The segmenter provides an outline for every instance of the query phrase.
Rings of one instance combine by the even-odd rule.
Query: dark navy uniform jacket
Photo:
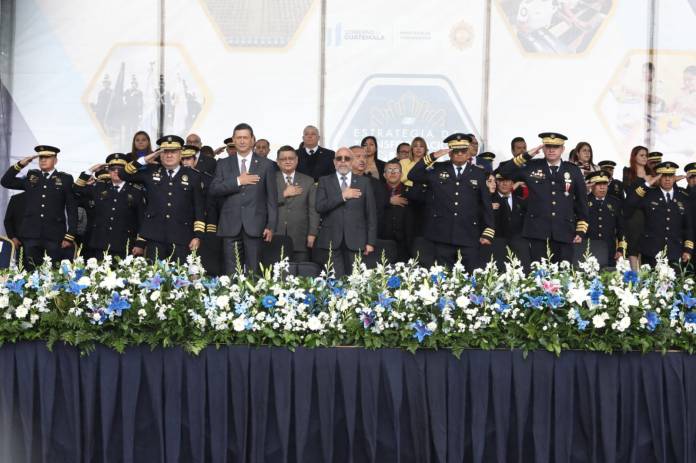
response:
[[[427,155],[409,171],[408,178],[416,184],[428,184],[428,190],[426,194],[430,196],[425,214],[426,218],[424,236],[431,241],[460,246],[479,246],[479,239],[483,237],[492,241],[495,233],[493,211],[491,204],[491,197],[486,185],[486,176],[482,168],[468,163],[464,165],[461,177],[457,178],[456,168],[451,161],[436,162]]]
[[[637,208],[641,209],[645,216],[645,221],[642,235],[639,244],[641,254],[652,257],[656,255],[666,247],[668,259],[672,261],[680,260],[682,252],[692,252],[694,247],[694,240],[691,215],[689,210],[690,206],[689,196],[675,185],[672,191],[673,196],[668,204],[661,188],[649,188],[644,185],[635,187],[635,194],[628,195],[626,205],[631,212]]]
[[[201,239],[205,230],[205,201],[203,193],[202,180],[200,174],[190,167],[180,166],[176,174],[170,179],[166,168],[158,164],[148,164],[144,170],[138,170],[140,166],[136,163],[128,163],[121,175],[124,180],[144,185],[147,204],[139,233],[140,237],[146,240],[186,245],[195,237]]]
[[[622,209],[622,201],[611,195],[607,194],[603,200],[598,199],[592,194],[588,194],[587,199],[589,214],[589,225],[587,233],[588,238],[594,240],[601,240],[607,242],[610,258],[615,254],[616,249],[625,249],[626,245],[624,238],[624,225]]]
[[[91,248],[110,251],[117,254],[128,253],[128,249],[136,244],[136,239],[144,213],[145,207],[143,191],[140,185],[124,182],[119,192],[110,181],[104,182],[97,182],[91,185],[87,184],[90,175],[83,172],[76,181],[74,185],[75,192],[84,197],[94,204],[93,217],[89,224],[89,240],[86,244]]]
[[[499,170],[505,177],[524,182],[528,188],[527,207],[522,235],[527,238],[544,240],[548,239],[564,243],[571,243],[576,235],[583,237],[587,231],[588,225],[587,221],[588,217],[587,194],[585,180],[579,167],[573,163],[562,161],[558,167],[558,171],[554,174],[545,159],[533,159],[526,153],[502,165]]]
[[[23,168],[17,163],[10,167],[1,179],[0,184],[7,188],[26,191],[25,206],[20,227],[18,233],[19,240],[38,239],[60,242],[64,240],[75,242],[78,221],[77,202],[72,191],[73,179],[71,175],[55,170],[48,178],[44,178],[43,173],[37,169],[29,170],[25,177],[16,177]]]

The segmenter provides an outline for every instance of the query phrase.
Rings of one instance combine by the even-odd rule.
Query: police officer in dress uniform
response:
[[[476,155],[476,165],[481,167],[487,172],[493,172],[493,162],[496,156],[493,152],[484,152]]]
[[[145,207],[143,189],[141,185],[123,181],[120,175],[128,161],[128,156],[123,153],[112,153],[106,159],[108,180],[99,180],[90,184],[89,181],[92,175],[103,176],[104,164],[98,164],[81,173],[74,185],[75,192],[94,204],[92,218],[89,224],[89,229],[87,245],[92,255],[97,258],[101,258],[105,252],[115,256],[125,257],[128,253],[141,254],[145,246],[143,241],[136,242],[137,235],[144,213]]]
[[[622,201],[624,200],[624,186],[622,181],[614,178],[614,171],[616,166],[616,162],[609,160],[603,160],[598,163],[598,165],[608,176],[610,181],[608,185],[608,195],[612,196]]]
[[[674,265],[678,264],[680,260],[685,263],[689,262],[694,247],[692,221],[689,209],[689,196],[675,186],[677,164],[668,161],[659,163],[655,168],[657,176],[653,179],[653,184],[644,183],[635,188],[635,195],[630,195],[627,199],[627,207],[642,209],[645,215],[645,224],[639,244],[640,252],[644,263],[654,266],[656,262],[655,256],[666,247],[668,261]]]
[[[692,236],[696,239],[696,162],[685,165],[685,172],[687,180],[687,187],[683,190],[689,197],[689,209],[692,225]],[[691,263],[692,271],[696,270]]]
[[[495,236],[493,213],[490,194],[486,186],[486,177],[482,168],[469,163],[471,156],[469,145],[472,138],[464,133],[454,133],[443,141],[449,145],[447,149],[428,154],[416,164],[408,174],[408,179],[414,182],[427,184],[432,197],[427,215],[424,236],[435,244],[435,257],[440,264],[450,266],[454,264],[459,253],[466,269],[470,272],[478,266],[480,245],[490,246]],[[449,153],[450,161],[436,163],[437,158]]]
[[[214,178],[212,174],[206,171],[199,171],[197,167],[200,163],[201,157],[195,157],[199,149],[194,145],[184,145],[181,154],[181,164],[198,171],[201,177],[201,186],[205,199],[205,220],[206,224],[205,233],[201,241],[200,255],[203,266],[208,274],[213,275],[218,275],[222,274],[221,243],[221,238],[217,237],[218,205],[218,199],[208,193],[210,184]]]
[[[590,251],[598,260],[602,267],[613,267],[616,261],[626,249],[626,243],[624,239],[622,205],[622,201],[608,193],[610,182],[610,177],[605,171],[598,171],[588,174],[587,180],[591,186],[591,191],[588,195],[589,223],[587,238],[590,243]],[[586,250],[581,244],[582,254]]]
[[[182,147],[184,143],[183,138],[173,135],[168,135],[157,140],[158,150],[136,161],[127,163],[122,175],[124,180],[142,184],[145,188],[146,201],[147,205],[138,237],[147,241],[145,254],[148,259],[164,259],[170,257],[184,262],[189,252],[198,249],[205,230],[205,202],[201,184],[201,175],[192,168],[180,165]],[[148,164],[159,157],[160,164]],[[141,165],[146,165],[146,169],[138,170]]]
[[[30,269],[42,262],[45,253],[54,260],[73,257],[77,225],[77,204],[72,189],[73,179],[71,175],[55,170],[59,149],[48,145],[41,145],[34,148],[37,154],[25,158],[10,167],[0,181],[3,187],[26,191],[26,206],[18,235],[24,246],[24,265]],[[39,169],[30,169],[25,177],[17,177],[20,171],[38,157],[39,159]]]
[[[522,236],[522,232],[526,208],[526,200],[514,194],[514,182],[499,172],[495,173],[497,190],[491,196],[492,205],[494,213],[495,232],[495,238],[493,242],[493,256],[500,271],[504,271],[508,256],[508,249],[519,259],[526,272],[530,267],[529,242]]]
[[[663,153],[655,151],[656,152],[650,152],[648,155],[647,162],[648,160],[648,166],[655,170],[658,164],[662,163]]]
[[[573,244],[581,243],[588,227],[587,191],[584,178],[579,167],[571,162],[562,161],[561,157],[567,137],[558,133],[546,132],[538,135],[542,140],[542,144],[531,151],[514,157],[512,162],[505,163],[500,168],[501,174],[517,181],[524,181],[529,191],[523,231],[523,236],[530,240],[530,257],[534,262],[547,256],[547,244],[550,249],[553,262],[573,261],[574,253]],[[542,149],[544,154],[544,159],[532,159]]]

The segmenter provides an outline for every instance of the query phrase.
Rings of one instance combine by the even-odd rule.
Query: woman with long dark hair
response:
[[[600,171],[599,167],[593,162],[593,151],[591,146],[588,142],[580,141],[576,146],[574,150],[575,158],[572,162],[575,162],[580,168],[583,174],[583,176],[587,176],[590,172]]]
[[[623,181],[627,200],[630,195],[636,195],[635,191],[637,187],[653,181],[654,177],[654,173],[648,162],[648,149],[643,146],[636,146],[631,150],[629,166],[623,168]],[[639,209],[634,209],[624,208],[625,230],[627,246],[626,252],[633,270],[638,270],[640,265],[639,252],[639,243],[643,231],[645,218],[643,212]]]
[[[135,161],[153,152],[150,138],[147,132],[143,131],[139,131],[134,134],[131,151],[129,155],[132,161]]]
[[[385,162],[378,159],[378,146],[376,138],[373,136],[365,136],[361,142],[361,146],[365,149],[367,156],[366,158],[367,162],[367,166],[365,174],[384,182],[386,182],[384,175]]]

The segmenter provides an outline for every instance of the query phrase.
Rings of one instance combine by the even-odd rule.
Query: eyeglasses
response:
[[[384,172],[388,174],[401,173],[401,169],[397,168],[386,168]]]
[[[291,161],[295,160],[295,158],[293,157],[284,157],[276,159],[280,162]]]
[[[351,157],[347,156],[336,156],[335,159],[340,162],[347,162],[351,161]]]

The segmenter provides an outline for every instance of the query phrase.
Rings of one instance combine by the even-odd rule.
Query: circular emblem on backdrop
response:
[[[450,35],[450,41],[453,47],[461,51],[471,46],[474,38],[474,31],[471,25],[464,21],[460,21],[451,28]]]

